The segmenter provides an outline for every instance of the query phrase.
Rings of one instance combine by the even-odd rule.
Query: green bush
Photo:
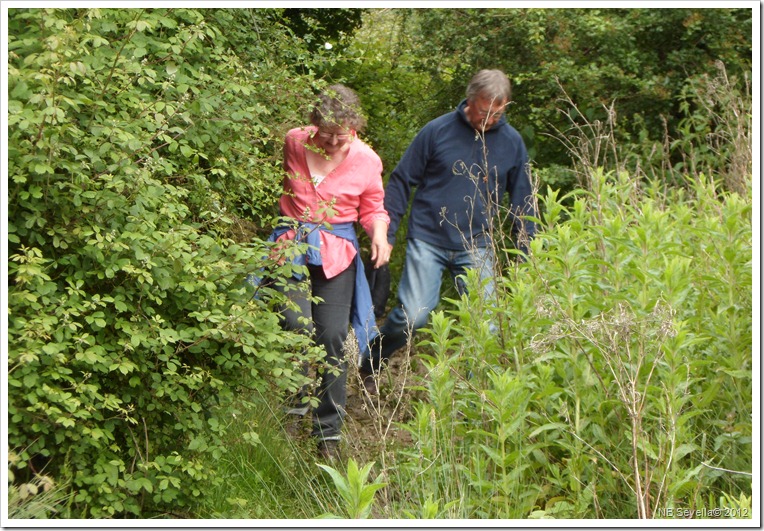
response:
[[[734,193],[722,193],[708,180],[695,181],[690,192],[642,185],[625,173],[617,176],[598,173],[592,192],[580,192],[568,208],[550,191],[542,201],[546,224],[532,244],[532,259],[509,268],[496,302],[480,300],[477,277],[469,275],[471,294],[452,301],[453,307],[434,314],[428,332],[421,342],[428,371],[429,400],[416,405],[415,419],[407,424],[416,441],[406,463],[399,465],[398,484],[414,485],[416,506],[432,496],[448,518],[638,518],[667,517],[666,508],[699,510],[726,493],[751,494],[752,438],[752,234],[750,201]]]
[[[226,452],[222,438],[229,422],[218,413],[244,387],[275,395],[304,383],[298,368],[303,355],[316,360],[321,353],[307,349],[306,339],[282,332],[273,306],[280,301],[270,289],[261,288],[256,299],[245,277],[270,264],[267,245],[256,236],[269,230],[281,172],[276,163],[281,135],[314,86],[264,61],[256,72],[241,62],[223,24],[236,22],[229,12],[179,9],[10,9],[9,14],[9,261],[9,447],[18,449],[17,479],[23,483],[42,473],[71,488],[71,516],[96,517],[181,513],[213,478],[204,463]],[[255,224],[256,231],[233,241],[233,223],[245,213]],[[265,38],[288,42],[275,28]],[[258,75],[275,74],[269,83],[258,82]],[[290,274],[283,267],[275,275]]]

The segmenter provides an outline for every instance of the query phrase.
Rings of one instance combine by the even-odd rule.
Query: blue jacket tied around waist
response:
[[[322,264],[320,249],[320,231],[326,231],[351,242],[356,250],[355,261],[356,268],[354,294],[351,303],[351,325],[359,344],[359,351],[368,350],[370,341],[379,333],[376,324],[369,285],[365,274],[358,241],[353,222],[338,223],[330,226],[323,224],[316,224],[304,222],[297,225],[295,241],[307,243],[309,248],[305,252],[292,258],[292,264],[301,266]],[[274,242],[285,233],[294,227],[290,225],[283,225],[276,227],[267,241]],[[295,272],[292,276],[299,281],[304,277],[303,273]],[[249,281],[257,285],[260,279],[250,275]]]

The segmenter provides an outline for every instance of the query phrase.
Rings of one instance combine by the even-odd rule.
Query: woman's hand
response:
[[[282,266],[286,262],[286,258],[285,251],[289,246],[291,242],[289,238],[282,238],[275,242],[269,251],[269,258],[274,264],[278,266]]]
[[[377,220],[373,222],[371,238],[371,251],[370,258],[375,269],[383,266],[389,263],[390,258],[393,246],[388,243],[387,238],[387,230],[388,226],[386,222],[381,220]]]

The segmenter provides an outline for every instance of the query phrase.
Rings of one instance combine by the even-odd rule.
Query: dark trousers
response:
[[[347,362],[343,353],[343,346],[349,332],[351,304],[354,292],[356,268],[353,262],[349,268],[331,279],[327,279],[321,267],[309,266],[309,277],[300,281],[290,278],[289,283],[294,287],[301,282],[309,282],[309,292],[296,289],[287,290],[286,295],[299,306],[299,311],[282,309],[282,325],[285,329],[299,332],[314,337],[316,344],[325,348],[326,354],[326,361],[330,366],[339,368],[340,372],[336,375],[327,370],[320,373],[318,390],[319,406],[313,410],[312,417],[313,424],[312,435],[319,439],[339,439],[345,413],[347,372]],[[309,295],[322,298],[322,302],[315,303],[309,300]],[[300,322],[300,316],[307,317],[308,322]]]

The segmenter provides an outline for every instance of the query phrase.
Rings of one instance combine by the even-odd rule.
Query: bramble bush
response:
[[[14,453],[14,477],[24,485],[42,474],[58,485],[67,485],[72,495],[60,514],[75,517],[109,517],[180,513],[215,479],[205,463],[225,453],[223,437],[230,421],[219,414],[242,388],[256,389],[271,396],[301,386],[300,359],[317,361],[321,354],[299,336],[281,332],[274,306],[280,300],[271,289],[262,288],[255,299],[245,276],[263,267],[271,267],[278,278],[291,272],[270,262],[268,245],[258,237],[269,231],[281,177],[279,139],[312,97],[315,82],[281,68],[272,50],[300,51],[297,42],[274,24],[256,35],[247,63],[235,53],[243,32],[226,29],[263,15],[250,10],[136,9],[9,9],[9,139],[8,446]],[[233,240],[240,216],[251,219],[256,230]]]

